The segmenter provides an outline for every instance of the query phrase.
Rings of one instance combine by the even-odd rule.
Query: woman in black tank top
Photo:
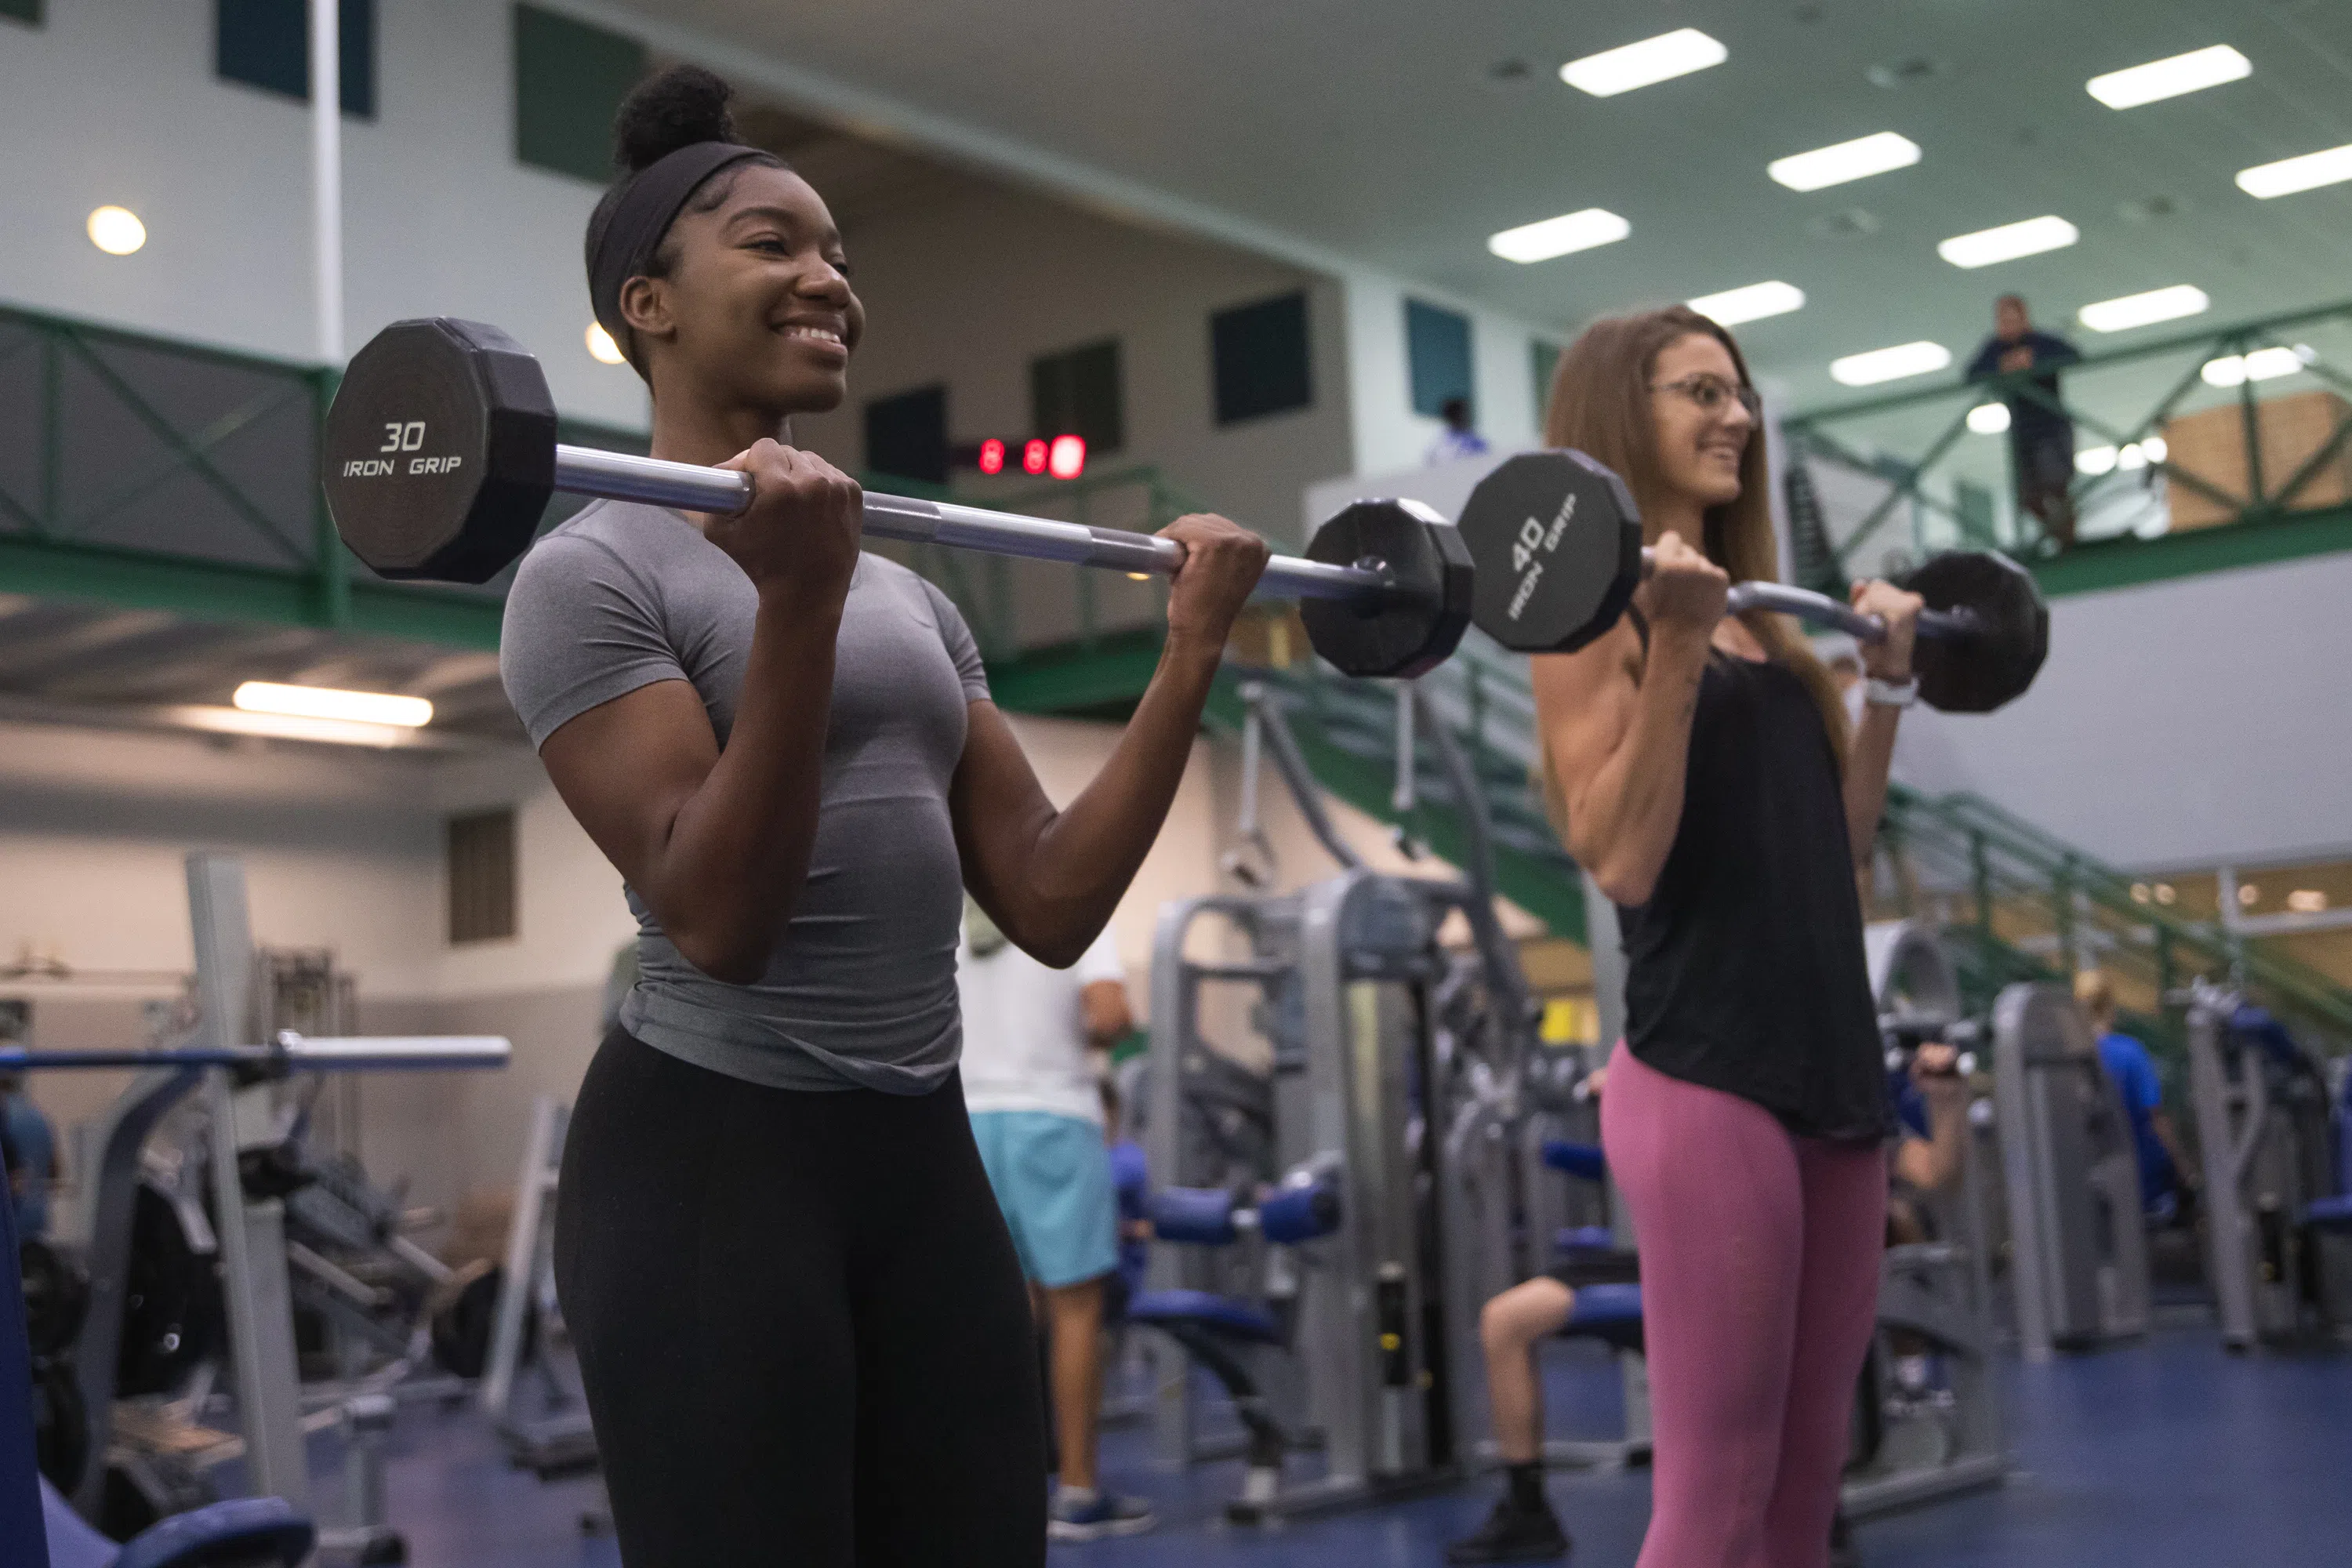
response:
[[[1853,733],[1826,671],[1792,624],[1774,616],[1724,616],[1729,583],[1777,574],[1759,407],[1735,342],[1716,322],[1679,308],[1596,324],[1561,358],[1547,421],[1549,444],[1583,449],[1624,475],[1643,511],[1656,568],[1621,626],[1582,651],[1533,661],[1548,794],[1569,847],[1619,909],[1627,963],[1625,1032],[1604,1097],[1604,1144],[1639,1232],[1656,1435],[1654,1515],[1642,1568],[1819,1561],[1825,1552],[1852,1393],[1871,1331],[1886,1188],[1882,1142],[1889,1126],[1855,879],[1881,812],[1919,600],[1884,583],[1856,584],[1853,603],[1889,623],[1890,637],[1864,651],[1874,701]]]

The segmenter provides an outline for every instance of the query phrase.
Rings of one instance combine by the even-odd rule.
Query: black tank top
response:
[[[1673,1077],[1740,1096],[1773,1112],[1793,1134],[1841,1141],[1879,1140],[1891,1131],[1874,1002],[1870,992],[1857,889],[1835,754],[1811,692],[1788,667],[1713,654],[1705,670],[1690,733],[1683,814],[1670,854],[1649,902],[1618,911],[1626,955],[1627,1047],[1638,1060]]]

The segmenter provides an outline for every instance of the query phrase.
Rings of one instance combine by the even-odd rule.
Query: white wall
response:
[[[0,141],[16,150],[0,190],[0,300],[307,362],[315,360],[307,105],[215,76],[212,5],[194,0],[71,0],[49,5],[43,28],[0,24]],[[642,425],[645,403],[635,374],[588,357],[581,238],[598,188],[514,160],[510,6],[479,0],[398,0],[377,6],[377,120],[343,121],[347,345],[357,345],[391,320],[426,314],[459,315],[498,323],[543,360],[558,405],[571,413],[625,425]],[[126,258],[99,253],[83,233],[87,213],[102,203],[129,206],[147,224],[147,246]]]
[[[2352,702],[2344,682],[2352,667],[2352,553],[2339,553],[2053,600],[2049,658],[2032,690],[1999,712],[1983,718],[1916,710],[1906,719],[1897,757],[1898,776],[1929,790],[1975,790],[2096,857],[2126,868],[2162,868],[2336,857],[2352,850]]]
[[[1410,287],[1375,273],[1351,272],[1343,275],[1352,451],[1347,468],[1325,471],[1371,474],[1399,469],[1415,463],[1444,428],[1441,421],[1413,413],[1405,322],[1407,296],[1463,311],[1472,321],[1474,416],[1477,429],[1498,451],[1538,446],[1542,415],[1532,383],[1531,345],[1538,337],[1558,342],[1559,332]]]
[[[844,227],[870,325],[851,370],[852,397],[834,415],[795,419],[795,437],[839,463],[863,462],[863,408],[869,400],[935,383],[947,384],[951,437],[959,440],[1027,434],[1031,421],[1029,371],[1034,357],[1113,337],[1120,343],[1124,448],[1089,457],[1096,471],[1148,462],[1200,500],[1263,529],[1286,530],[1301,483],[1348,460],[1348,375],[1339,290],[1298,269],[1228,247],[1118,223],[1043,197],[974,179],[926,186],[921,197],[850,219]],[[1313,401],[1308,407],[1220,427],[1214,423],[1209,319],[1213,311],[1303,288],[1307,289]],[[1023,489],[1041,482],[1016,475]]]

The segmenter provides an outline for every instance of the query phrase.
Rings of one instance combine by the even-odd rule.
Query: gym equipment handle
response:
[[[1175,541],[1123,531],[1035,518],[970,506],[866,491],[862,531],[872,536],[984,550],[988,552],[1166,576],[1174,576],[1186,552]],[[556,448],[554,488],[570,492],[730,515],[747,509],[752,497],[752,481],[740,472],[560,444]],[[1378,563],[1343,565],[1278,554],[1269,560],[1256,590],[1266,596],[1370,602],[1406,593]]]
[[[59,1069],[234,1067],[254,1065],[308,1070],[448,1069],[505,1067],[512,1054],[509,1041],[502,1037],[307,1037],[287,1030],[272,1045],[143,1049],[0,1049],[0,1072]]]
[[[1862,641],[1874,643],[1884,640],[1887,628],[1878,617],[1859,613],[1851,606],[1818,592],[1776,583],[1748,581],[1734,585],[1729,592],[1726,614],[1736,615],[1756,609],[1785,614],[1845,632]],[[1925,637],[1953,638],[1975,635],[1984,629],[1979,618],[1966,610],[1922,610],[1916,621],[1916,635]],[[1654,567],[1654,552],[1645,546],[1642,552],[1643,577],[1649,576]]]

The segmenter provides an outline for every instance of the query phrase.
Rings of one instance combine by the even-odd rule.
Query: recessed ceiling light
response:
[[[1496,233],[1488,238],[1487,247],[1494,255],[1519,263],[1534,263],[1624,239],[1630,233],[1630,223],[1622,216],[1600,208],[1588,208]]]
[[[2249,195],[2264,200],[2352,179],[2352,143],[2242,170],[2235,177],[2235,183]]]
[[[2324,912],[2327,907],[2327,900],[2325,892],[2317,889],[2294,889],[2286,895],[2285,902],[2288,910],[2295,913],[2313,914]]]
[[[2245,354],[2226,356],[2207,362],[2200,369],[2200,377],[2207,384],[2222,388],[2235,387],[2248,381],[2262,381],[2295,374],[2315,357],[2309,351],[2275,345]]]
[[[2206,89],[2252,75],[2252,67],[2244,55],[2225,45],[2218,45],[2092,78],[2084,84],[2089,94],[2110,108],[2122,110]]]
[[[2078,450],[2074,455],[2074,466],[2077,472],[2088,477],[2095,477],[2111,472],[2117,467],[2119,453],[2113,444]]]
[[[1606,98],[1717,65],[1727,59],[1727,50],[1720,42],[1697,29],[1686,27],[1569,62],[1560,68],[1561,79],[1592,96]]]
[[[248,680],[236,688],[232,699],[235,707],[247,711],[328,720],[346,721],[418,728],[431,721],[432,703],[422,698]]]
[[[1792,190],[1809,192],[1917,163],[1922,150],[1907,138],[1893,132],[1884,132],[1808,152],[1779,158],[1767,164],[1769,177]]]
[[[1781,281],[1766,281],[1725,290],[1686,300],[1688,308],[1727,327],[1797,310],[1805,304],[1805,294],[1794,286]]]
[[[2070,246],[2080,238],[2076,226],[2058,216],[2047,216],[1945,239],[1937,247],[1938,255],[1956,267],[1973,268]]]
[[[2011,427],[2011,415],[2005,403],[1995,402],[1976,405],[1969,411],[1966,421],[1969,430],[1980,435],[1996,435],[2004,433]]]
[[[124,207],[110,205],[98,207],[89,214],[86,222],[86,231],[92,244],[105,253],[116,256],[129,256],[143,247],[147,237],[145,226],[137,216]]]
[[[2210,307],[2210,300],[2204,291],[2193,286],[2182,284],[2084,305],[2077,314],[2082,326],[2101,332],[2112,332],[2200,313]]]
[[[601,323],[592,321],[586,329],[584,336],[586,347],[593,358],[604,364],[620,364],[625,362],[625,357],[612,336]]]
[[[1863,386],[1944,369],[1951,363],[1950,352],[1937,342],[1921,341],[1841,357],[1831,363],[1832,378],[1845,385]]]

